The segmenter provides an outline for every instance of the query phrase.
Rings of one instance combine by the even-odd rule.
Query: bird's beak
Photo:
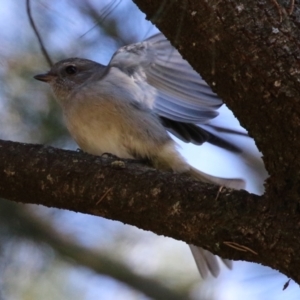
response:
[[[46,74],[39,74],[34,76],[35,79],[41,81],[46,82],[50,82],[54,77],[53,75],[49,73],[44,73]]]

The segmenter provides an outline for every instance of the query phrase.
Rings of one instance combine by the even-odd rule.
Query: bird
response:
[[[185,142],[201,145],[206,142],[231,151],[238,152],[239,148],[224,139],[213,134],[200,126],[207,123],[218,115],[217,111],[224,102],[214,93],[208,85],[171,44],[161,32],[143,41],[121,47],[113,55],[107,66],[87,59],[74,57],[62,60],[53,65],[47,73],[36,75],[35,79],[48,83],[62,109],[66,125],[71,135],[83,151],[95,155],[110,153],[120,158],[129,159],[146,159],[157,169],[170,170],[174,172],[187,174],[197,180],[239,190],[245,188],[245,180],[238,178],[222,178],[209,175],[189,165],[177,149],[177,145],[168,133],[169,132]],[[210,252],[194,245],[189,245],[201,275],[204,279],[210,274],[217,277],[220,271],[220,265],[217,257]],[[232,265],[232,261],[221,259],[229,269]]]

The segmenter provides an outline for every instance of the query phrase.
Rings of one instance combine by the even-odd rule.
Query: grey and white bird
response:
[[[98,155],[105,153],[111,153],[121,158],[142,159],[147,159],[158,169],[172,170],[178,173],[186,173],[198,180],[236,189],[243,189],[245,184],[242,179],[228,179],[211,176],[196,169],[188,164],[178,151],[175,143],[167,132],[168,130],[181,140],[199,145],[206,141],[229,150],[236,151],[236,147],[225,140],[214,135],[200,126],[218,115],[217,110],[223,103],[207,84],[181,56],[178,52],[162,34],[158,34],[146,40],[120,48],[113,56],[109,64],[105,66],[90,60],[78,58],[69,58],[56,63],[49,72],[35,76],[35,79],[46,82],[50,85],[63,112],[68,130],[81,149],[91,154]],[[200,272],[204,278],[209,272],[216,277],[219,273],[219,264],[215,256],[202,248],[190,246]],[[222,261],[230,268],[232,263],[227,260]]]

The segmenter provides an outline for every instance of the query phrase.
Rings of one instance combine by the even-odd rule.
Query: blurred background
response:
[[[67,211],[52,209],[34,205],[27,205],[26,210],[50,226],[64,237],[68,237],[76,243],[117,260],[141,276],[152,278],[173,290],[186,293],[193,299],[230,300],[241,299],[298,299],[300,295],[299,287],[292,281],[284,292],[283,287],[288,278],[269,268],[245,262],[234,262],[234,269],[230,271],[224,268],[220,277],[202,281],[199,275],[189,249],[185,243],[158,236],[118,222]],[[0,12],[0,139],[51,145],[56,147],[76,150],[77,146],[70,137],[64,125],[61,112],[47,85],[34,80],[33,76],[49,69],[28,19],[25,1],[1,0]],[[13,210],[6,200],[0,200],[0,209],[11,215],[11,220],[0,220],[0,299],[81,299],[88,300],[101,299],[105,300],[116,299],[149,299],[142,293],[108,276],[97,275],[91,270],[65,260],[47,242],[37,243],[33,233],[22,231],[23,226],[16,213],[18,209],[24,210],[25,205],[14,205]],[[145,20],[145,15],[129,0],[84,0],[31,0],[32,15],[53,62],[73,56],[91,59],[104,64],[108,63],[113,53],[121,46],[140,41],[159,31],[151,23]],[[247,190],[256,194],[263,194],[263,183],[267,176],[260,155],[252,139],[239,136],[227,136],[245,150],[239,155],[208,145],[197,147],[179,142],[183,154],[189,162],[198,168],[213,175],[244,178],[247,182]],[[230,111],[224,105],[220,110],[220,116],[213,120],[213,124],[239,130],[243,130]]]

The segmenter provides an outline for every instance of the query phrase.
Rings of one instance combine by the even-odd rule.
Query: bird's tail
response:
[[[200,181],[214,184],[238,190],[245,188],[245,181],[241,179],[237,178],[224,178],[212,176],[200,171],[193,167],[189,165],[177,150],[173,141],[169,141],[169,143],[166,143],[161,149],[158,156],[152,157],[151,159],[154,165],[158,169],[171,169],[175,172],[181,173],[185,173],[196,179]]]
[[[241,179],[237,178],[224,178],[212,176],[198,170],[196,168],[190,167],[190,169],[187,173],[194,178],[200,181],[214,184],[238,190],[245,189],[245,181]]]
[[[218,257],[214,255],[210,252],[199,247],[193,245],[189,245],[194,258],[197,265],[197,267],[202,278],[204,279],[208,277],[208,273],[216,277],[219,275],[220,271],[220,260],[230,269],[232,269],[232,261],[227,259],[221,259],[223,258],[218,259]]]

